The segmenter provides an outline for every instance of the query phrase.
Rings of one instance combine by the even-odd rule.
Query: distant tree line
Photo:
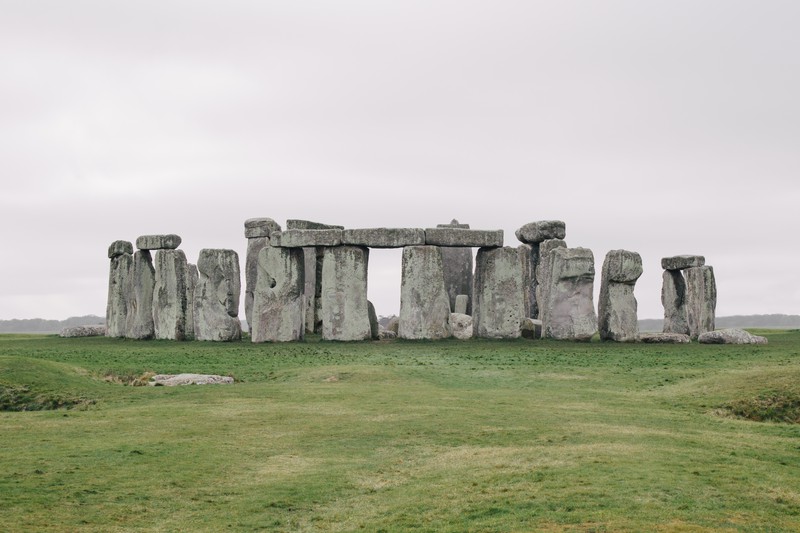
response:
[[[764,315],[737,315],[725,317],[716,317],[715,322],[716,329],[731,328],[754,328],[777,329],[791,329],[800,328],[800,315],[770,314]],[[645,319],[639,321],[639,327],[641,331],[653,332],[654,331],[662,331],[663,327],[663,320],[659,319]]]

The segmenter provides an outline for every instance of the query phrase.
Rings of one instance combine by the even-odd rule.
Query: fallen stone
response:
[[[247,252],[245,264],[245,297],[244,304],[246,320],[250,334],[252,335],[252,326],[253,322],[252,311],[256,286],[258,257],[261,250],[270,245],[270,239],[267,235],[266,237],[249,238],[247,242]]]
[[[520,227],[514,234],[520,242],[527,244],[537,244],[550,239],[564,239],[566,234],[564,221],[550,220],[544,221],[531,222]]]
[[[126,254],[133,254],[133,246],[131,242],[122,240],[117,240],[110,245],[108,249],[108,258],[112,259],[121,255]]]
[[[196,338],[195,332],[194,307],[195,292],[199,281],[199,274],[197,266],[193,264],[187,264],[186,288],[187,300],[187,307],[185,331],[185,340],[195,340]]]
[[[686,283],[686,311],[689,334],[693,339],[698,337],[702,333],[714,331],[715,327],[715,310],[717,297],[714,273],[712,266],[691,267],[683,271]]]
[[[166,234],[164,235],[146,235],[138,237],[136,241],[136,247],[141,250],[148,250],[177,249],[182,241],[180,236],[173,234]]]
[[[344,227],[340,225],[332,225],[316,222],[306,220],[294,219],[288,219],[286,225],[287,229],[313,230],[332,229],[344,230]]]
[[[187,308],[186,289],[187,262],[184,252],[180,250],[165,250],[157,250],[155,257],[155,284],[153,300],[153,309],[154,331],[156,339],[184,340]]]
[[[472,338],[474,333],[473,326],[473,318],[469,315],[458,313],[452,313],[449,318],[449,322],[452,330],[452,336],[460,340],[467,340]]]
[[[105,336],[107,329],[105,325],[92,325],[88,326],[78,326],[65,328],[60,331],[59,337],[66,338],[101,336]]]
[[[154,337],[155,331],[153,317],[153,300],[155,288],[155,270],[150,252],[146,250],[137,250],[133,257],[131,288],[131,296],[128,314],[126,337],[134,339],[150,339]]]
[[[663,332],[668,333],[689,334],[689,328],[687,319],[686,300],[686,283],[682,272],[678,270],[665,270],[662,276],[663,280],[661,297],[664,314]]]
[[[341,241],[343,245],[347,245],[364,246],[372,248],[398,248],[415,245],[425,245],[425,230],[417,228],[365,228],[363,229],[351,229],[343,230]]]
[[[393,331],[387,330],[380,330],[379,333],[378,339],[381,340],[385,340],[396,339],[397,337],[397,333]]]
[[[325,247],[322,271],[322,301],[321,306],[322,338],[326,340],[353,341],[370,339],[371,335],[368,313],[367,294],[367,273],[369,253],[368,248],[349,246]]]
[[[110,263],[108,294],[106,314],[107,336],[112,337],[125,337],[127,333],[128,313],[132,296],[132,284],[133,256],[129,253],[122,253],[111,258]]]
[[[663,332],[665,333],[641,333],[639,336],[639,341],[644,343],[667,344],[686,344],[692,342],[688,334]]]
[[[695,255],[681,255],[662,258],[661,263],[662,268],[666,270],[680,270],[693,267],[699,267],[705,265],[705,259],[703,256]]]
[[[449,228],[429,228],[425,230],[425,244],[438,246],[473,247],[502,247],[503,243],[503,230],[480,230]]]
[[[408,246],[403,249],[402,264],[401,299],[398,336],[405,339],[440,339],[450,337],[451,333],[449,324],[450,306],[444,283],[441,249],[434,246]]]
[[[455,297],[454,313],[461,314],[470,314],[468,311],[469,296],[465,294],[460,294]]]
[[[742,329],[731,328],[727,329],[717,330],[703,333],[698,336],[698,342],[705,344],[768,344],[767,337],[753,335]]]
[[[308,247],[323,246],[330,247],[342,245],[342,230],[338,229],[307,230],[292,229],[277,233],[271,234],[271,245],[281,247]]]
[[[597,319],[593,305],[594,259],[591,250],[584,248],[556,248],[550,252],[550,271],[548,283],[547,300],[540,303],[542,311],[543,337],[565,340],[589,341],[597,330]]]
[[[238,254],[234,250],[222,249],[201,249],[197,265],[199,277],[194,293],[194,335],[196,340],[228,342],[241,339],[241,323],[238,318],[240,291],[241,293],[239,262]]]
[[[482,248],[477,251],[473,308],[473,318],[474,336],[482,338],[518,338],[520,334],[520,324],[524,316],[524,291],[528,289],[523,286],[523,261],[518,250],[512,247]]]
[[[269,238],[272,233],[281,232],[281,227],[277,222],[270,218],[252,218],[246,220],[244,224],[245,232],[245,237],[249,239],[258,238]]]
[[[379,337],[380,328],[375,308],[372,302],[368,300],[368,314],[370,325],[371,338],[377,340]]]
[[[168,375],[161,374],[150,377],[149,386],[170,386],[193,385],[234,384],[234,378],[227,376],[196,374],[184,373],[186,374]]]
[[[304,339],[305,329],[304,278],[305,262],[303,249],[266,247],[259,252],[258,261],[258,271],[252,315],[253,319],[251,340],[255,343],[266,342],[286,342]]]
[[[540,339],[542,335],[542,321],[537,319],[527,318],[527,317],[522,320],[520,328],[522,337],[528,339]]]
[[[608,252],[605,258],[602,270],[598,307],[598,327],[601,339],[619,342],[635,342],[638,338],[638,306],[634,293],[634,287],[637,280],[642,275],[642,261],[639,253],[622,250],[613,250]]]
[[[398,316],[394,316],[389,319],[389,320],[386,325],[386,330],[393,332],[396,336],[399,330],[399,318]]]

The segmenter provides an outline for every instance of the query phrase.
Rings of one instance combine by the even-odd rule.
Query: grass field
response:
[[[328,343],[315,340],[289,345],[224,344],[11,335],[0,335],[0,405],[5,409],[55,409],[0,412],[0,531],[800,531],[800,331],[773,331],[767,346],[633,345],[539,341],[476,341]],[[234,386],[135,387],[124,384],[146,373],[196,372],[235,376]]]

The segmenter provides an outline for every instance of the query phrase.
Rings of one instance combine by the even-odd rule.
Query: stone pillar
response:
[[[549,338],[580,341],[589,341],[597,330],[597,319],[593,303],[594,259],[591,250],[583,248],[559,248],[550,251],[550,261],[548,286],[545,292],[547,298],[540,303],[543,314],[543,336]]]
[[[368,315],[367,292],[367,274],[369,250],[365,247],[349,246],[325,247],[321,280],[322,300],[321,304],[322,338],[328,340],[352,341],[369,339],[371,335]]]
[[[698,291],[705,292],[704,283],[700,279],[696,280],[693,289],[689,288],[683,271],[704,266],[705,257],[697,255],[681,255],[662,258],[661,264],[664,269],[662,291],[662,304],[664,308],[664,321],[663,332],[668,333],[677,333],[689,335],[696,339],[698,334],[702,333],[700,323],[704,322],[708,324],[707,311],[701,311],[699,301],[696,297],[692,300],[695,302],[693,312],[694,330],[690,329],[689,314],[689,306],[690,294]],[[713,287],[713,307],[716,302],[716,289]],[[713,331],[713,318],[710,325]],[[713,270],[711,276],[713,285]],[[713,309],[710,313],[713,317]]]
[[[187,300],[187,311],[185,331],[185,340],[195,340],[194,302],[196,289],[199,282],[199,274],[197,266],[193,264],[187,264],[186,288]]]
[[[305,262],[303,248],[286,248],[268,247],[261,250],[258,257],[258,271],[252,315],[253,319],[252,342],[281,342],[302,340],[306,331],[305,322],[306,313],[304,292],[305,288]]]
[[[155,284],[153,300],[153,314],[155,338],[160,339],[185,340],[185,326],[187,307],[186,283],[187,263],[183,250],[169,249],[159,249],[155,256]]]
[[[133,245],[128,241],[119,240],[112,243],[108,250],[108,256],[110,260],[110,267],[106,319],[107,331],[106,335],[110,337],[125,337],[127,332],[128,313],[132,297],[131,292],[131,281],[133,266]]]
[[[690,338],[697,339],[700,334],[715,330],[715,310],[717,297],[714,273],[712,266],[703,266],[687,268],[684,272],[687,291],[687,317]]]
[[[270,237],[272,233],[281,231],[281,226],[271,218],[252,218],[245,221],[245,236],[248,240],[247,254],[245,262],[245,300],[244,304],[245,310],[245,315],[249,330],[252,335],[252,311],[257,273],[257,265],[259,252],[264,248],[270,245]]]
[[[523,262],[517,249],[512,247],[480,248],[477,253],[474,285],[473,328],[475,337],[492,338],[518,338],[521,333],[520,327],[524,314],[524,291],[529,289],[523,285]]]
[[[133,256],[132,297],[128,320],[127,337],[134,339],[150,339],[154,337],[155,333],[153,317],[153,299],[155,287],[155,269],[153,265],[151,254],[149,250],[137,250]]]
[[[194,293],[194,335],[196,340],[213,341],[232,341],[241,339],[241,325],[238,315],[241,286],[238,254],[234,250],[220,249],[201,249],[197,265],[199,277]]]
[[[401,303],[400,311],[398,337],[408,339],[438,339],[451,337],[451,330],[449,325],[450,305],[444,279],[442,250],[435,246],[407,246],[403,248],[402,268]]]
[[[635,342],[638,338],[638,324],[637,303],[634,293],[635,283],[643,272],[641,256],[637,253],[621,250],[613,250],[608,252],[605,258],[602,271],[598,310],[598,326],[601,339],[622,342]]]
[[[542,252],[541,243],[551,240],[555,240],[562,243],[566,233],[564,221],[553,220],[543,221],[531,222],[518,229],[515,234],[519,241],[530,246],[530,281],[526,316],[533,318],[540,318],[540,306],[537,294],[540,281],[537,275],[538,264],[546,254]]]
[[[448,297],[450,310],[454,312],[456,304],[456,297],[463,294],[468,296],[466,314],[472,314],[473,268],[473,252],[471,247],[441,247],[444,282]],[[454,218],[450,224],[439,224],[436,228],[446,228],[469,229],[469,224],[461,224]]]
[[[533,300],[536,302],[535,306],[539,319],[544,322],[545,318],[546,310],[542,302],[548,301],[552,264],[552,257],[551,252],[557,248],[566,248],[566,244],[564,240],[560,239],[548,239],[538,244],[538,252],[536,246],[532,245],[532,261],[536,263],[534,269],[536,282],[533,283],[535,295],[530,307],[534,308]],[[536,257],[534,261],[533,257],[534,253]]]

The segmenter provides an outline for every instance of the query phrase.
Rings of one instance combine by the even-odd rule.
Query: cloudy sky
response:
[[[105,314],[109,243],[151,233],[178,233],[191,263],[202,248],[234,248],[244,258],[243,220],[253,217],[302,218],[351,227],[431,227],[455,218],[479,229],[504,229],[506,245],[517,245],[513,231],[529,221],[552,219],[566,220],[568,245],[592,248],[599,273],[606,251],[623,248],[641,253],[645,271],[636,288],[641,318],[660,318],[661,256],[701,253],[715,269],[719,295],[716,315],[800,313],[800,37],[800,3],[793,1],[507,1],[169,1],[0,0],[0,244],[0,319]],[[400,252],[372,252],[369,294],[381,315],[399,311]]]

